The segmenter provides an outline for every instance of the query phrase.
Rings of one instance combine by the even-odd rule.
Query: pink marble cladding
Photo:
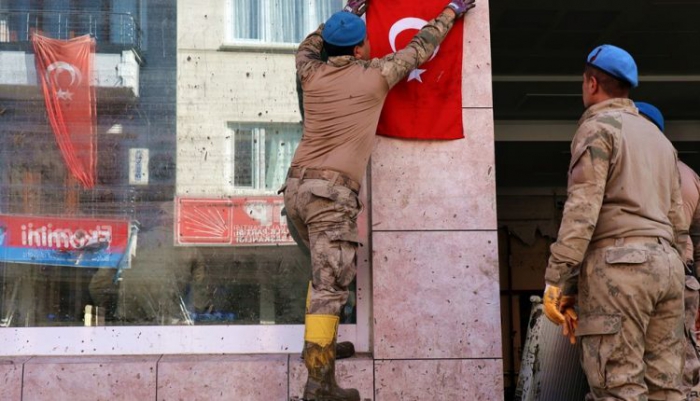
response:
[[[489,1],[477,1],[477,6],[465,16],[464,42],[462,76],[462,102],[464,108],[477,107],[493,107],[492,90],[492,80],[489,11]]]
[[[380,137],[371,161],[372,230],[455,230],[496,229],[495,170],[493,113],[491,109],[465,109],[463,113],[465,139],[450,141],[411,141]]]
[[[374,355],[375,359],[460,358],[501,358],[501,340],[499,286],[497,255],[497,233],[493,231],[476,232],[374,232],[373,237],[373,277]]]
[[[24,369],[23,400],[47,401],[66,400],[75,401],[156,400],[156,366],[159,356],[120,356],[118,357],[37,357],[25,362]]]
[[[0,359],[0,400],[7,401],[21,401],[22,397],[23,363],[30,358],[20,358],[4,357]]]
[[[502,360],[482,359],[480,360],[414,360],[376,361],[375,366],[376,391],[375,396],[375,401],[422,401],[426,400],[443,401],[494,401],[503,400]]]
[[[359,392],[363,401],[368,400],[374,400],[374,363],[372,358],[368,355],[360,355],[352,358],[339,360],[336,364],[336,378],[340,386],[346,388],[356,388]],[[307,378],[307,371],[303,362],[298,355],[290,355],[289,392],[290,397],[301,397]]]
[[[237,400],[258,401],[288,400],[288,355],[195,355],[193,356],[164,356],[158,364],[158,401],[178,401],[182,400],[195,401]]]

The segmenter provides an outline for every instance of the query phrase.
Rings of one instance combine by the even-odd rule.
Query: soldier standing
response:
[[[312,277],[305,321],[305,341],[303,356],[309,374],[303,397],[307,400],[360,400],[358,390],[338,388],[335,378],[336,341],[340,310],[348,299],[348,287],[355,277],[358,240],[356,220],[361,209],[358,194],[375,141],[375,134],[381,110],[388,91],[410,72],[429,59],[456,21],[474,6],[474,0],[452,0],[439,15],[420,30],[406,48],[382,58],[369,60],[370,47],[364,22],[360,17],[367,9],[367,0],[350,0],[344,11],[335,14],[300,44],[296,57],[297,72],[303,91],[304,119],[304,133],[289,170],[286,182],[282,188],[287,216],[311,251]],[[321,61],[322,49],[328,56],[328,62]]]
[[[680,183],[675,149],[654,125],[641,116],[629,98],[629,91],[638,85],[637,67],[631,54],[613,45],[601,45],[589,54],[583,76],[583,101],[586,108],[571,145],[572,156],[568,176],[568,195],[557,240],[552,246],[545,277],[544,312],[554,324],[564,325],[564,334],[579,336],[582,347],[581,360],[590,388],[587,400],[684,400],[680,389],[683,360],[683,299],[684,267],[678,250],[685,246],[687,233],[684,229]],[[578,300],[579,316],[572,310]]]
[[[681,192],[683,203],[683,209],[686,226],[690,233],[684,251],[682,255],[686,266],[685,291],[684,295],[685,315],[685,360],[682,383],[682,389],[687,397],[687,401],[700,401],[700,356],[698,352],[697,339],[695,332],[695,324],[697,319],[700,300],[700,284],[697,279],[698,273],[696,263],[700,263],[700,178],[689,166],[679,160],[678,165],[681,181]],[[641,102],[635,102],[640,114],[650,120],[664,133],[665,127],[664,117],[658,108],[648,103]]]

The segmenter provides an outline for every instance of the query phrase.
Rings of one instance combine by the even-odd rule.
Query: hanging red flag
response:
[[[96,179],[96,103],[94,87],[91,85],[94,53],[96,44],[94,39],[88,35],[65,41],[52,39],[36,34],[32,38],[35,54],[38,79],[41,83],[48,117],[62,155],[70,172],[86,188],[94,187]]]
[[[413,71],[390,91],[385,102],[379,122],[377,133],[381,135],[413,139],[438,139],[443,140],[463,138],[462,116],[461,81],[463,38],[463,19],[460,19],[434,53],[431,59]],[[430,20],[436,17],[446,6],[445,0],[394,0],[375,2],[368,8],[367,17],[368,36],[371,44],[372,57],[382,57],[405,47],[419,30]]]

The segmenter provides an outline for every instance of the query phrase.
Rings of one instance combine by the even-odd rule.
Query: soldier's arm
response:
[[[603,200],[610,163],[614,156],[614,136],[607,125],[593,121],[581,125],[572,142],[572,157],[569,169],[568,197],[564,207],[563,216],[557,240],[550,248],[551,253],[545,275],[545,283],[562,288],[566,294],[575,292],[578,270],[595,229]]]
[[[671,207],[668,214],[668,217],[673,227],[674,235],[674,246],[682,257],[685,253],[685,249],[688,242],[688,222],[685,221],[685,217],[683,209],[683,202],[681,190],[681,178],[677,166],[674,172],[674,176],[672,181],[671,196]]]
[[[308,76],[317,66],[317,65],[322,63],[321,57],[321,53],[323,46],[322,31],[325,24],[321,24],[318,29],[307,36],[301,44],[300,44],[296,54],[296,64],[297,74],[300,80],[304,82]]]
[[[382,75],[386,80],[390,88],[394,86],[413,70],[430,59],[437,46],[441,43],[454,24],[456,17],[456,13],[447,7],[438,17],[430,21],[415,35],[410,43],[404,48],[396,52],[379,59],[373,59],[370,64],[371,67],[380,68]]]

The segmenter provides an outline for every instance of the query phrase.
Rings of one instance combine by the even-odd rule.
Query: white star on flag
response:
[[[57,92],[57,97],[58,99],[67,100],[72,100],[72,92],[68,91],[65,91],[61,89],[60,88]]]
[[[416,69],[411,71],[408,77],[407,81],[409,82],[413,80],[416,80],[422,83],[423,83],[421,76],[421,74],[422,74],[428,70],[422,69]]]

